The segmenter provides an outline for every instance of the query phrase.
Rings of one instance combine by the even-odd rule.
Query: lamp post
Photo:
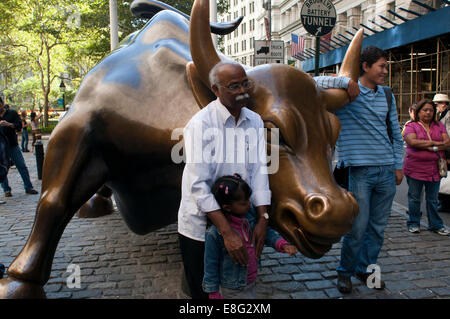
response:
[[[66,87],[64,83],[63,79],[61,79],[61,83],[59,87],[61,92],[63,93],[63,111],[65,111],[65,91]]]

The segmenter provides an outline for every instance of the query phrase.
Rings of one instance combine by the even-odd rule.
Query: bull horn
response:
[[[196,0],[194,3],[191,14],[190,31],[189,30],[191,56],[202,81],[207,87],[211,87],[209,81],[209,72],[215,65],[221,61],[220,57],[217,53],[212,41],[209,22],[209,0]]]
[[[340,69],[339,76],[344,76],[348,77],[352,79],[356,82],[358,81],[360,65],[360,54],[362,46],[363,33],[363,29],[360,29],[355,35],[352,40],[348,48]],[[339,89],[329,89],[321,91],[321,96],[326,106],[327,110],[331,112],[339,109],[345,106],[349,101],[349,97],[347,93],[343,90]]]

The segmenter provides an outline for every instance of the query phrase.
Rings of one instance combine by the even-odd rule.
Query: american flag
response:
[[[292,38],[291,45],[291,55],[292,57],[296,57],[296,55],[303,52],[304,48],[304,38],[300,36],[294,35],[296,34],[291,34],[291,40]]]

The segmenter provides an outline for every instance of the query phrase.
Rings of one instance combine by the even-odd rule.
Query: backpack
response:
[[[10,164],[9,143],[7,138],[3,133],[1,129],[0,132],[0,183],[3,182],[6,177],[7,176],[10,165]]]

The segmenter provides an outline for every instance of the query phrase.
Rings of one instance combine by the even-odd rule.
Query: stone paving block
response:
[[[444,282],[440,280],[434,279],[423,279],[419,280],[415,280],[414,283],[414,284],[420,288],[427,288],[444,287],[448,285]]]
[[[286,266],[273,267],[271,268],[274,274],[296,274],[300,273],[300,269],[298,266],[292,265],[284,265]]]
[[[416,299],[431,298],[436,296],[433,292],[427,289],[416,289],[412,290],[406,290],[401,293],[405,295],[409,298]]]
[[[292,278],[290,275],[284,274],[275,274],[271,275],[267,275],[261,276],[261,278],[262,282],[266,283],[270,283],[286,281],[292,280]]]
[[[440,297],[446,297],[446,298],[450,297],[450,289],[448,286],[444,288],[432,288],[430,289],[433,293],[438,295]]]
[[[317,281],[306,281],[305,284],[308,289],[311,290],[323,289],[333,287],[335,286],[332,281],[328,280],[321,280]]]
[[[273,285],[272,285],[275,289],[280,290],[284,292],[294,292],[305,289],[305,285],[299,282],[295,281],[291,281],[287,282],[273,283]]]
[[[322,275],[321,277],[320,273],[312,272],[310,273],[304,273],[293,275],[293,279],[297,281],[302,281],[315,280],[322,279]]]
[[[305,291],[293,293],[292,292],[291,297],[294,299],[327,299],[327,295],[322,291],[321,290],[318,290],[314,291]]]

